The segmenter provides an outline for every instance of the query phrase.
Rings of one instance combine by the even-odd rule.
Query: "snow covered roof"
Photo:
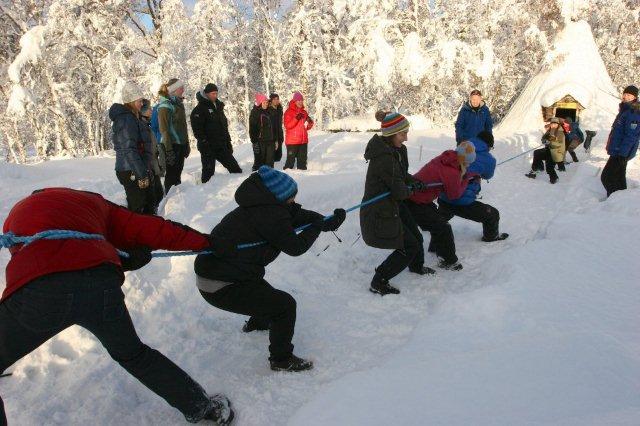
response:
[[[615,97],[617,93],[600,55],[589,25],[584,21],[573,22],[568,20],[563,31],[559,33],[552,44],[551,50],[546,54],[536,75],[531,78],[520,95],[498,127],[496,131],[517,133],[540,129],[543,124],[541,106],[549,107],[567,95],[572,95],[586,110],[580,115],[583,125],[597,127],[606,127],[605,122],[610,122],[617,111],[618,101]]]

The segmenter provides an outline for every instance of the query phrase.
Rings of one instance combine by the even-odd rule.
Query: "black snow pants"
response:
[[[428,231],[431,235],[431,245],[435,250],[436,254],[446,262],[451,264],[458,261],[452,229],[448,221],[449,219],[441,215],[434,203],[424,204],[418,204],[411,201],[405,201],[417,225],[423,230]]]
[[[612,154],[609,158],[605,166],[602,171],[601,177],[601,181],[606,190],[608,198],[615,191],[627,189],[626,176],[626,170],[628,159],[621,156],[613,156]]]

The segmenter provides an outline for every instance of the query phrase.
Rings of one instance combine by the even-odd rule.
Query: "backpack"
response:
[[[150,121],[150,127],[156,138],[157,143],[160,144],[161,142],[161,133],[159,128],[158,115],[158,110],[159,104],[157,104],[153,106]]]

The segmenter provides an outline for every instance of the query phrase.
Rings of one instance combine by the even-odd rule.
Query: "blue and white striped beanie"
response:
[[[274,169],[268,166],[264,165],[258,169],[258,173],[262,181],[269,191],[273,193],[277,200],[281,202],[295,196],[298,190],[296,182],[287,174]]]

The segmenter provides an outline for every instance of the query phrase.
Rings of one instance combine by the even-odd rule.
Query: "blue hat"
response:
[[[285,173],[275,170],[269,166],[263,165],[258,169],[258,173],[264,184],[270,192],[272,192],[278,201],[284,201],[296,195],[298,190],[296,182],[289,176]]]

